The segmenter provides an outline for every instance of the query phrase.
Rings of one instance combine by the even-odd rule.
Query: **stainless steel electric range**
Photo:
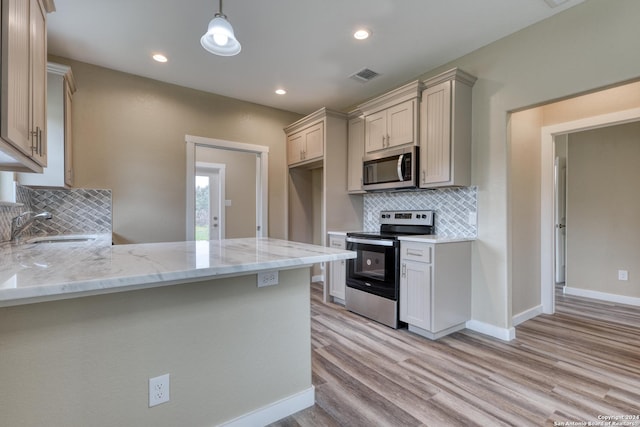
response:
[[[433,234],[434,220],[434,212],[429,210],[417,210],[415,211],[382,211],[379,216],[380,228],[378,232],[353,232],[347,233],[347,249],[355,251],[357,255],[355,259],[348,260],[347,271],[345,303],[347,309],[393,328],[399,328],[399,315],[400,247],[399,236],[410,235]]]

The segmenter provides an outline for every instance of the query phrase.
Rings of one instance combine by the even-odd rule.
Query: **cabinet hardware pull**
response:
[[[404,262],[402,265],[402,277],[405,278],[406,276],[406,265]]]
[[[42,129],[38,127],[38,140],[39,150],[39,154],[41,157],[45,154],[43,153],[42,140]]]
[[[411,249],[407,249],[407,255],[418,256],[423,256],[423,252],[421,251],[412,251]]]

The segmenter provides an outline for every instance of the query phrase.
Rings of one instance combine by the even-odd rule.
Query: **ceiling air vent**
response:
[[[351,78],[361,82],[367,82],[380,75],[379,74],[379,73],[367,68],[363,68],[363,69],[349,76]]]

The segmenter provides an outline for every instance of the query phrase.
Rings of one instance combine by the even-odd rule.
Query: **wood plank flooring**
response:
[[[640,416],[640,309],[568,296],[557,295],[557,314],[539,316],[517,327],[517,340],[505,342],[465,330],[436,341],[431,341],[403,330],[393,330],[351,313],[339,306],[322,304],[321,286],[313,284],[312,289],[312,380],[317,394],[314,406],[275,423],[272,427],[319,426],[547,426],[577,423],[599,422],[598,416]],[[640,427],[640,419],[627,420],[627,425]]]

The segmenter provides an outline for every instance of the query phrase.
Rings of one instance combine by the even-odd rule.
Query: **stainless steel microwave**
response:
[[[403,148],[374,153],[363,157],[363,189],[367,191],[400,189],[408,189],[417,187],[418,157],[418,146],[412,146]]]

